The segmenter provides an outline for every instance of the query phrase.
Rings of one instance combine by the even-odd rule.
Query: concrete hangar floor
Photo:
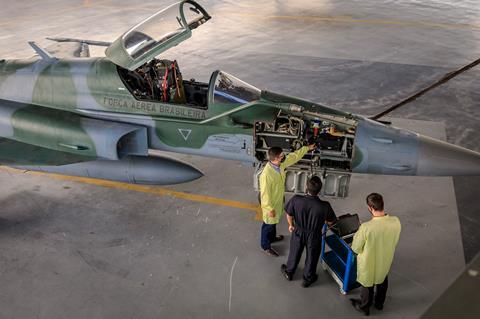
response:
[[[93,182],[0,170],[0,318],[210,318],[313,318],[318,317],[351,318],[356,314],[333,280],[319,268],[320,281],[308,289],[300,288],[300,274],[290,283],[281,278],[279,269],[288,251],[288,240],[277,246],[282,256],[276,259],[266,256],[259,248],[259,223],[251,207],[256,201],[251,179],[253,168],[235,162],[180,156],[204,171],[206,176],[194,182],[150,191],[140,188],[125,189],[115,184],[106,187]],[[373,114],[435,80],[445,73],[480,56],[480,8],[472,1],[457,2],[446,0],[385,2],[373,1],[200,1],[214,18],[203,28],[197,30],[191,39],[168,52],[165,58],[178,59],[185,78],[207,80],[214,69],[222,69],[256,86],[297,96],[361,114]],[[353,177],[348,199],[330,201],[337,213],[359,213],[363,221],[369,218],[363,199],[371,190],[385,194],[387,210],[402,219],[403,231],[390,278],[390,288],[384,312],[373,315],[383,318],[417,318],[455,278],[479,249],[478,178],[457,178],[395,177],[359,175]],[[46,36],[61,36],[111,41],[132,25],[171,2],[167,1],[69,1],[47,0],[39,4],[22,0],[13,2],[0,0],[0,58],[28,57],[33,54],[26,41],[36,40],[40,45],[49,45]],[[394,124],[480,151],[479,69],[473,69],[394,114]],[[287,234],[286,224],[282,221],[279,232]],[[177,191],[167,197],[167,190]]]

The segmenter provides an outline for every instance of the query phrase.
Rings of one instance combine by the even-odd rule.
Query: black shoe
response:
[[[278,251],[277,253],[274,249],[270,248],[263,251],[268,255],[273,257],[277,257],[279,256]]]
[[[283,235],[279,235],[275,237],[273,241],[274,242],[282,241],[284,238],[284,236]]]
[[[382,309],[383,311],[383,305],[374,305],[374,306],[376,309],[381,311]]]
[[[350,299],[351,302],[353,307],[359,312],[366,316],[369,316],[369,310],[365,310],[360,307],[360,300],[358,299]]]
[[[303,288],[307,288],[313,284],[313,283],[317,281],[318,277],[318,275],[315,275],[313,279],[312,280],[308,280],[304,278],[303,277],[303,281],[301,285]]]
[[[285,264],[282,264],[281,267],[281,271],[285,278],[289,281],[291,281],[293,276],[292,275],[292,274],[286,271],[287,267]]]

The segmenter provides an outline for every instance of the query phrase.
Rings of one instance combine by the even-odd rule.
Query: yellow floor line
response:
[[[26,171],[8,167],[2,166],[0,170],[17,174],[27,174],[35,176],[44,176],[59,180],[71,181],[76,182],[110,188],[134,191],[151,194],[159,196],[169,196],[190,201],[230,207],[252,211],[252,212],[256,213],[255,218],[257,220],[262,220],[260,206],[256,204],[237,201],[229,200],[203,195],[186,193],[172,190],[155,186],[150,186],[133,184],[97,179],[82,177],[61,175],[59,174],[30,171]]]

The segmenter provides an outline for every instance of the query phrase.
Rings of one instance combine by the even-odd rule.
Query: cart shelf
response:
[[[346,294],[351,290],[360,286],[358,282],[356,282],[356,264],[355,255],[349,245],[340,237],[334,233],[328,230],[326,224],[323,231],[322,240],[321,260],[323,268],[330,273],[339,286],[341,294]]]

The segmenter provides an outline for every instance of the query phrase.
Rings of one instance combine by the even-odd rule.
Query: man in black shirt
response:
[[[291,235],[290,248],[287,264],[282,264],[281,270],[287,280],[291,280],[301,258],[304,249],[306,246],[306,258],[302,286],[306,288],[316,281],[318,277],[316,273],[317,266],[321,251],[321,241],[322,229],[325,222],[332,223],[336,221],[336,216],[330,204],[326,201],[321,200],[318,196],[322,186],[322,183],[319,177],[313,176],[307,183],[307,195],[304,196],[296,195],[290,199],[285,208],[287,214],[287,218]]]

